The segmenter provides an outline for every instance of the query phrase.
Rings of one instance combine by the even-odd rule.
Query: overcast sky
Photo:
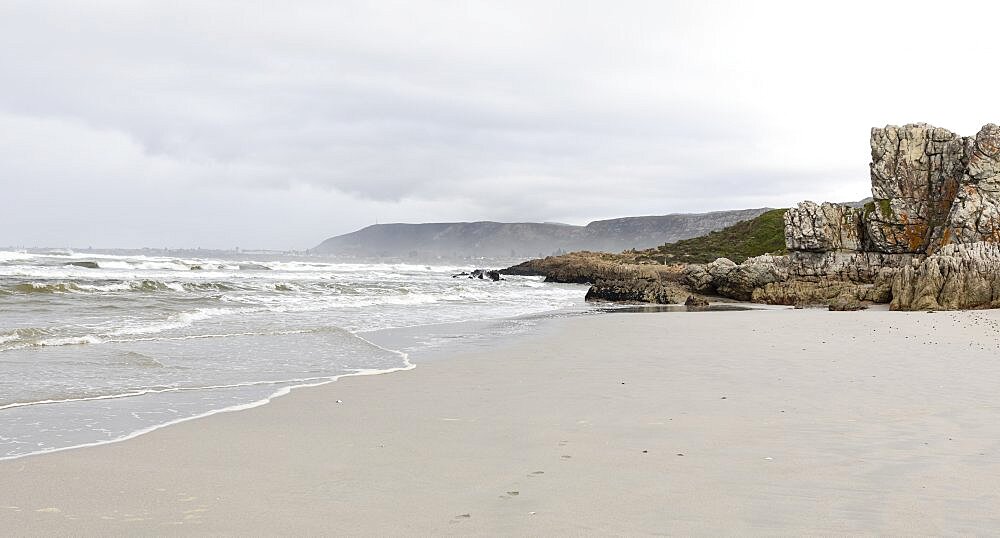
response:
[[[995,65],[997,9],[986,2],[643,2],[247,1],[1,1],[0,15],[0,246],[310,248],[327,237],[379,222],[485,220],[586,222],[600,218],[787,205],[803,199],[845,201],[868,197],[869,128],[923,120],[971,136],[984,122],[1000,122],[1000,72]]]

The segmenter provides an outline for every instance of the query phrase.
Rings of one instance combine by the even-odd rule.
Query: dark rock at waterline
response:
[[[672,304],[682,304],[691,296],[688,292],[674,283],[656,280],[636,279],[638,280],[603,280],[590,287],[585,297],[585,301],[605,301],[639,303]]]
[[[496,270],[489,270],[477,269],[468,274],[468,278],[473,279],[488,279],[494,281],[500,281],[501,279],[500,272]],[[462,273],[454,276],[461,276],[467,273]]]
[[[855,311],[867,309],[867,306],[853,297],[842,296],[833,300],[829,305],[828,309],[831,311]]]
[[[533,276],[544,276],[546,282],[592,284],[603,281],[643,279],[664,280],[677,280],[679,276],[680,266],[667,266],[655,264],[637,264],[635,260],[627,261],[618,255],[590,252],[574,252],[567,254],[528,261],[499,271],[504,275]]]
[[[89,261],[77,261],[73,262],[68,262],[63,265],[69,266],[73,266],[91,269],[99,269],[100,267],[97,262]]]
[[[709,307],[709,301],[703,297],[698,296],[694,295],[690,295],[684,302],[685,306],[694,307]]]

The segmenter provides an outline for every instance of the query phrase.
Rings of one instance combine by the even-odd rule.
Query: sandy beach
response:
[[[765,310],[730,312],[589,315],[548,320],[532,333],[487,350],[422,361],[414,370],[377,376],[349,378],[321,387],[300,389],[265,406],[182,423],[125,442],[0,462],[0,534],[7,535],[783,535],[984,535],[1000,531],[1000,391],[1000,311],[903,313],[880,311]]]

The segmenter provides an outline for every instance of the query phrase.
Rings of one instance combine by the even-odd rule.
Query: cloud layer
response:
[[[786,205],[802,199],[850,200],[867,196],[868,128],[877,125],[925,120],[969,135],[988,120],[997,76],[982,52],[992,50],[992,7],[957,3],[845,3],[823,7],[797,2],[751,6],[729,2],[10,2],[0,5],[0,175],[6,208],[0,214],[0,245],[230,247],[304,248],[375,221],[538,220],[580,223],[614,216]]]

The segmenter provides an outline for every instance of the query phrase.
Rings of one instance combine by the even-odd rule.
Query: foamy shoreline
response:
[[[0,253],[0,359],[0,460],[123,440],[161,427],[223,411],[258,405],[290,387],[323,382],[357,371],[388,371],[406,365],[399,354],[372,344],[357,332],[477,319],[500,319],[583,304],[584,291],[577,286],[546,284],[535,278],[516,278],[500,283],[452,278],[453,267],[394,264],[346,264],[276,257],[270,260],[171,258],[85,253]]]
[[[994,388],[1000,372],[1000,314],[994,312],[918,313],[767,310],[761,311],[576,316],[546,320],[540,330],[493,348],[430,361],[413,370],[302,389],[249,411],[216,415],[162,429],[123,443],[0,462],[0,528],[8,534],[337,534],[364,535],[851,534],[993,534],[1000,526],[996,510],[1000,472],[1000,398]]]

